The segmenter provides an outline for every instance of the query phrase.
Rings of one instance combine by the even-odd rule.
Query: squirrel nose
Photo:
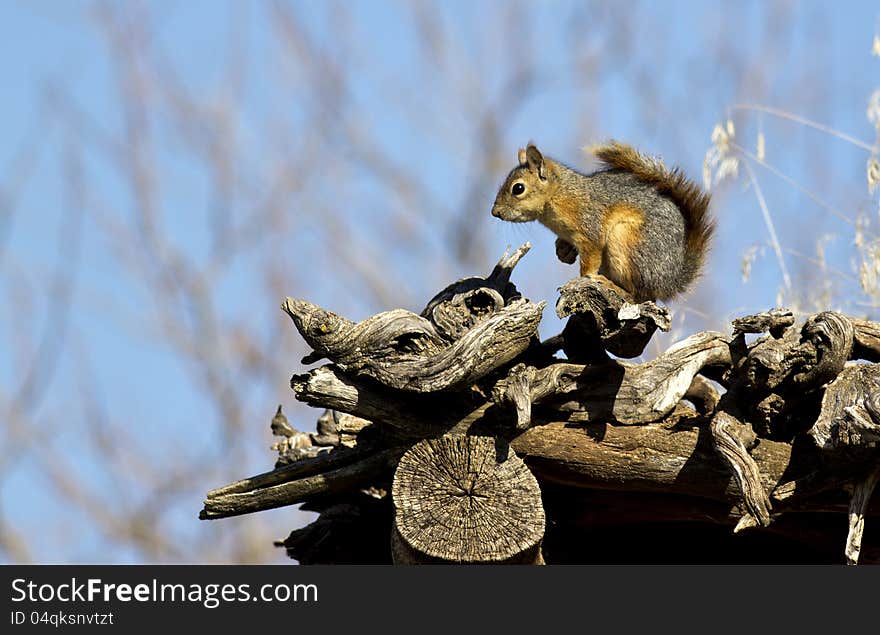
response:
[[[494,207],[493,208],[491,211],[492,216],[497,217],[495,218],[500,218],[500,213],[498,209]]]

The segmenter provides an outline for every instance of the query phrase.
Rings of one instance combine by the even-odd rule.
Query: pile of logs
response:
[[[565,543],[604,523],[633,528],[641,523],[717,523],[736,533],[774,532],[835,543],[841,562],[880,561],[880,549],[861,544],[864,522],[880,471],[880,365],[880,342],[880,324],[827,311],[797,323],[791,312],[779,309],[734,320],[731,335],[703,331],[679,342],[649,362],[635,363],[656,331],[670,329],[669,311],[650,302],[632,304],[600,279],[577,278],[562,286],[555,311],[567,322],[561,334],[540,342],[538,328],[545,305],[524,299],[510,280],[513,268],[529,249],[528,243],[502,259],[487,277],[460,279],[437,294],[420,314],[391,309],[356,324],[304,300],[286,299],[282,306],[312,350],[303,363],[329,362],[291,379],[295,399],[323,409],[315,434],[296,432],[279,409],[271,424],[279,456],[274,470],[208,492],[200,518],[215,519],[300,503],[320,516],[279,543],[299,562],[375,562],[550,563],[571,561]],[[839,535],[831,529],[817,518],[841,519]]]

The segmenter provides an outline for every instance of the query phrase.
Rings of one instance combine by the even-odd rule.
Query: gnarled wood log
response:
[[[475,462],[479,456],[498,487],[522,477],[522,472],[497,478],[518,454],[543,486],[593,494],[620,491],[657,505],[626,518],[694,520],[802,534],[798,514],[851,514],[845,552],[850,563],[878,552],[861,542],[865,516],[880,512],[869,500],[876,483],[880,434],[880,365],[845,365],[848,359],[880,360],[880,325],[830,312],[816,314],[798,328],[792,313],[780,308],[733,321],[733,337],[701,332],[680,342],[650,362],[639,364],[608,357],[639,355],[655,330],[669,328],[668,312],[650,303],[634,304],[598,279],[578,279],[563,286],[556,310],[569,321],[563,333],[539,343],[536,335],[543,305],[524,300],[509,279],[513,267],[528,250],[528,244],[502,258],[489,276],[462,279],[439,292],[420,314],[390,310],[356,324],[306,302],[287,299],[285,309],[314,351],[304,362],[328,358],[331,363],[291,378],[296,399],[326,409],[315,434],[298,432],[278,412],[273,422],[279,454],[278,469],[209,492],[201,517],[215,518],[304,502],[322,514],[313,526],[295,532],[282,544],[303,561],[325,561],[333,554],[352,554],[351,548],[332,543],[368,535],[395,549],[395,560],[472,560],[475,552],[490,553],[489,561],[538,557],[523,539],[519,556],[491,541],[471,550],[461,541],[433,550],[445,537],[416,520],[417,531],[392,528],[392,509],[386,493],[393,474],[412,476],[409,496],[397,510],[416,511],[444,485],[446,499],[468,469],[484,475]],[[400,457],[415,444],[419,465],[406,467]],[[469,486],[457,490],[463,500],[482,501]],[[598,513],[566,511],[563,518],[595,518]],[[748,344],[745,333],[770,333]],[[676,508],[664,515],[664,500]],[[495,451],[508,460],[496,464]],[[562,349],[570,359],[554,357]],[[388,523],[378,533],[374,523]],[[433,447],[431,456],[418,453]]]
[[[571,280],[561,287],[556,309],[559,318],[570,317],[563,333],[563,350],[571,361],[591,362],[603,358],[606,350],[617,357],[630,358],[639,356],[657,329],[668,331],[670,327],[670,318],[668,310],[651,302],[636,304],[629,302],[625,295],[608,284],[594,278],[582,277]]]
[[[540,547],[545,527],[545,519],[538,483],[523,463],[507,446],[487,437],[461,436],[445,436],[416,443],[402,458],[395,472],[392,491],[395,513],[392,553],[396,563],[407,564],[436,562],[537,564],[543,562]]]
[[[303,361],[313,362],[327,357],[343,372],[360,377],[369,377],[390,388],[421,393],[437,392],[471,384],[524,352],[535,341],[545,302],[535,304],[521,297],[509,280],[512,269],[529,248],[527,243],[511,255],[505,254],[488,277],[465,279],[451,285],[432,299],[421,315],[402,310],[385,311],[356,324],[304,300],[286,299],[282,305],[305,340],[315,351]]]
[[[427,394],[396,391],[383,386],[374,380],[349,376],[331,364],[291,378],[291,384],[295,398],[312,406],[327,408],[357,416],[371,421],[391,437],[397,439],[418,439],[440,435],[468,419],[478,420],[486,406],[486,399],[476,392],[472,391]]]
[[[807,433],[819,447],[831,454],[842,454],[845,461],[855,455],[874,454],[880,452],[880,390],[880,366],[859,364],[846,367],[827,388],[822,399],[819,417]]]
[[[319,496],[349,492],[369,485],[370,481],[389,469],[397,462],[402,450],[394,448],[379,451],[356,462],[292,480],[280,480],[275,484],[269,484],[278,478],[272,473],[262,475],[210,492],[204,502],[204,507],[200,514],[200,519],[216,519],[271,509],[295,504]]]
[[[520,260],[531,248],[530,243],[525,243],[513,252],[506,251],[493,270],[486,278],[473,277],[460,280],[448,286],[429,301],[421,316],[428,319],[434,324],[439,335],[450,342],[455,341],[487,315],[498,311],[507,304],[521,297],[515,286],[509,280],[513,269]]]
[[[697,373],[709,366],[725,366],[731,363],[728,340],[719,333],[706,332],[689,337],[671,347],[662,355],[647,363],[639,364],[623,361],[611,361],[598,365],[585,365],[558,363],[536,370],[529,375],[528,384],[531,404],[540,404],[573,421],[596,421],[609,420],[628,425],[644,424],[661,419],[672,410],[691,388]],[[517,394],[522,388],[521,382],[508,378],[498,382],[493,390],[493,398],[497,403],[522,401]]]
[[[451,345],[446,346],[430,322],[410,312],[399,310],[384,312],[355,324],[307,302],[288,298],[283,306],[305,338],[321,356],[333,360],[341,370],[355,375],[370,377],[391,388],[416,392],[434,392],[473,382],[522,353],[536,334],[545,303],[534,304],[526,300],[515,300],[475,325]]]
[[[715,448],[730,467],[742,493],[747,514],[741,518],[734,531],[737,532],[745,528],[759,524],[763,526],[769,526],[771,506],[769,497],[761,482],[760,470],[748,451],[747,446],[753,444],[756,438],[752,429],[736,419],[727,411],[721,410],[714,415],[710,428]]]
[[[791,311],[783,309],[776,309],[766,312],[737,318],[732,321],[733,333],[735,335],[747,333],[759,333],[768,332],[775,338],[781,337],[786,329],[794,325],[795,321],[794,315]]]

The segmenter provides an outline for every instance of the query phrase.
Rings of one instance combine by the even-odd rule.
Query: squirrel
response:
[[[714,232],[714,222],[709,215],[710,196],[677,168],[669,170],[657,159],[644,155],[630,146],[614,140],[589,149],[605,165],[595,173],[583,174],[543,155],[533,143],[518,152],[518,164],[509,174],[498,192],[492,210],[493,216],[512,222],[539,221],[557,235],[556,254],[561,261],[571,264],[580,256],[580,275],[603,278],[624,290],[633,301],[668,300],[684,292],[697,277],[704,262]]]

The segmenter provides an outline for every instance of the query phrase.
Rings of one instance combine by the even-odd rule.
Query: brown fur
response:
[[[590,148],[590,152],[610,168],[623,170],[633,174],[642,181],[654,186],[660,194],[667,196],[682,212],[686,225],[686,249],[689,255],[701,265],[707,251],[714,229],[714,222],[709,216],[708,212],[710,197],[701,188],[691,181],[677,168],[670,170],[659,161],[641,153],[631,146],[613,140]]]
[[[580,262],[580,276],[596,275],[601,267],[603,256],[602,249],[596,247],[590,243],[586,245],[578,246]]]
[[[624,203],[620,203],[611,206],[603,220],[602,229],[602,234],[604,242],[604,260],[601,266],[611,274],[610,278],[619,280],[621,286],[631,292],[635,291],[635,284],[633,264],[631,260],[631,255],[642,239],[641,229],[644,223],[644,211],[637,207]]]

